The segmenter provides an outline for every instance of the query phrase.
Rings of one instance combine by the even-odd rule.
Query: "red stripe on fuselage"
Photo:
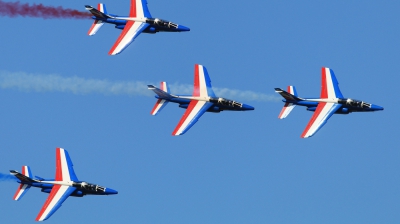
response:
[[[301,136],[303,139],[304,137],[307,133],[310,128],[318,117],[325,106],[326,104],[326,102],[320,102],[317,107],[311,119],[307,125]]]
[[[172,134],[172,135],[176,135],[176,134],[182,125],[186,120],[191,113],[194,108],[199,101],[195,100],[191,100],[191,101],[188,106],[185,112],[185,113],[179,122]]]
[[[193,96],[198,96],[196,97],[200,96],[200,88],[199,71],[199,65],[197,64],[195,64],[195,68],[194,81],[194,85]]]
[[[326,79],[326,70],[323,66],[322,71],[322,80],[321,93],[320,98],[328,98],[327,80]]]

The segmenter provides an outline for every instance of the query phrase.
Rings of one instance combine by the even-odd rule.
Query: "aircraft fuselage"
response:
[[[347,98],[339,99],[341,98],[331,99],[308,98],[303,98],[302,100],[298,101],[281,100],[284,102],[291,103],[296,105],[308,107],[307,108],[308,111],[315,111],[317,107],[320,102],[334,103],[341,104],[341,108],[340,108],[334,113],[337,114],[348,114],[354,112],[370,112],[377,111],[385,109],[384,108],[374,104],[366,103],[368,102]]]
[[[145,18],[146,22],[150,25],[142,32],[145,33],[168,32],[180,32],[189,31],[191,30],[187,27],[180,25],[176,24],[172,22],[156,18]],[[99,18],[95,16],[91,17],[95,20],[101,20],[105,23],[114,24],[116,29],[124,29],[127,22],[126,20],[117,19],[109,18]],[[118,16],[110,14],[110,16],[117,17],[119,17]]]

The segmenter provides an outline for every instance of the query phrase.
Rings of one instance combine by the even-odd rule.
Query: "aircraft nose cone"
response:
[[[380,106],[372,104],[371,107],[371,109],[376,110],[384,110],[384,108]]]
[[[251,106],[246,104],[242,104],[242,109],[247,110],[254,110],[255,108]]]
[[[105,194],[118,194],[118,192],[117,191],[110,188],[106,188],[105,190]]]
[[[190,28],[186,27],[182,25],[178,25],[178,30],[181,31],[190,31]]]

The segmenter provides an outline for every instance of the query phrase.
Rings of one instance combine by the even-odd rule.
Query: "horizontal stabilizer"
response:
[[[280,113],[278,117],[279,119],[283,119],[287,117],[294,108],[296,105],[292,103],[285,103],[285,104]]]
[[[88,35],[91,36],[96,34],[98,30],[102,27],[104,23],[102,19],[106,19],[111,17],[107,15],[105,4],[99,3],[98,5],[98,9],[96,9],[90,6],[85,6],[87,10],[89,10],[96,18],[100,18],[95,20],[88,32]]]
[[[287,100],[290,101],[298,101],[301,99],[296,96],[298,96],[297,93],[295,86],[288,86],[287,92],[279,88],[275,88],[275,91],[279,93],[283,97]],[[294,108],[297,105],[295,104],[286,102],[280,113],[278,117],[279,119],[283,119],[287,117]]]
[[[27,166],[22,166],[22,174],[14,170],[10,170],[10,173],[19,179],[21,183],[18,188],[13,198],[14,200],[19,201],[23,196],[29,189],[31,185],[28,183],[38,182],[32,179],[31,180],[32,174],[30,168]]]
[[[172,97],[169,93],[169,88],[167,83],[165,82],[161,82],[160,85],[160,89],[157,88],[152,85],[148,85],[149,89],[153,90],[159,97],[173,98]],[[164,99],[159,98],[151,111],[151,115],[155,115],[159,112],[167,105],[168,101],[167,101]]]

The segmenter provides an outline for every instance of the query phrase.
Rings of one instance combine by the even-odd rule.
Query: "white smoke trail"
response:
[[[77,94],[86,94],[95,93],[107,95],[117,95],[140,96],[144,96],[153,97],[155,94],[147,89],[147,84],[151,84],[151,82],[136,81],[118,82],[106,80],[92,79],[87,79],[75,76],[71,77],[64,77],[54,74],[49,75],[39,74],[32,74],[21,72],[12,72],[0,71],[0,88],[5,89],[17,89],[21,91],[48,92],[63,92]],[[276,101],[280,99],[278,96],[271,95],[249,91],[235,90],[224,88],[213,88],[216,94],[216,95],[234,99],[236,100],[259,101]],[[170,85],[172,93],[190,95],[193,90],[193,85],[181,84],[178,83]]]

